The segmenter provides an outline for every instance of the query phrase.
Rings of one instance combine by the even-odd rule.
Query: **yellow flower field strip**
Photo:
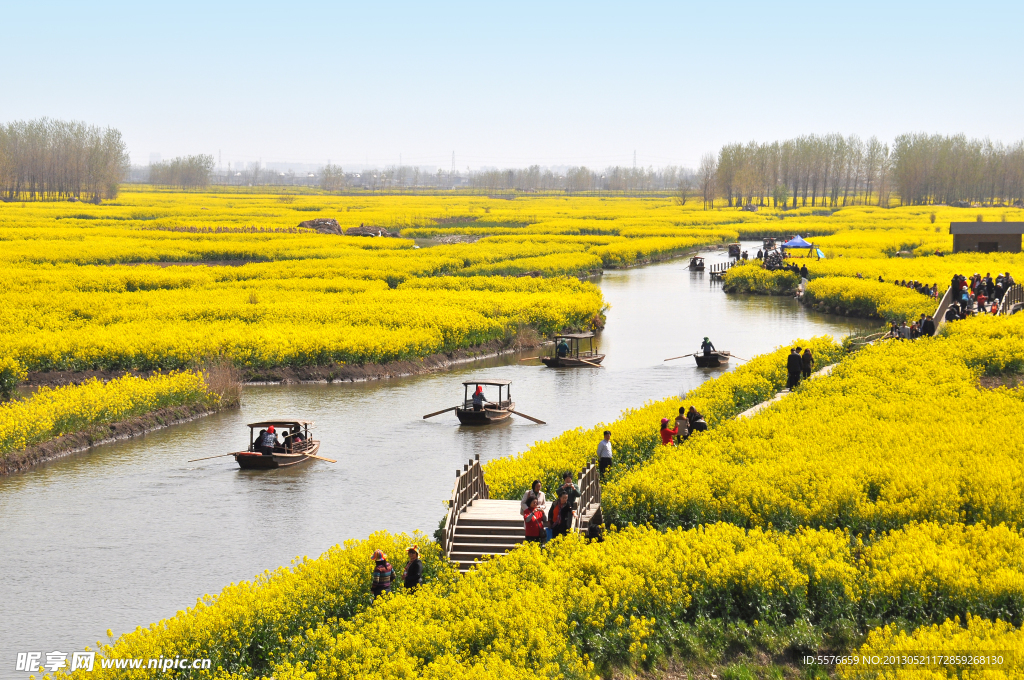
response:
[[[1024,316],[979,318],[957,323],[949,336],[908,342],[892,341],[867,348],[841,362],[830,376],[806,383],[800,390],[750,419],[725,423],[675,449],[660,449],[648,462],[612,479],[604,488],[602,500],[606,519],[622,523],[692,526],[722,520],[742,525],[792,528],[803,525],[848,528],[858,531],[895,528],[912,521],[1015,523],[1024,522],[1024,464],[1019,443],[1024,440],[1024,424],[1018,416],[1024,401],[1024,390],[989,390],[978,386],[980,373],[1024,372]]]
[[[515,456],[492,460],[484,465],[492,498],[518,499],[529,488],[534,478],[542,480],[544,488],[553,490],[561,482],[561,472],[579,470],[595,455],[596,445],[605,429],[612,430],[615,465],[610,469],[611,480],[622,471],[638,466],[660,450],[659,422],[664,416],[674,420],[681,406],[693,406],[703,415],[712,428],[752,406],[770,398],[786,385],[785,356],[790,352],[787,347],[755,358],[732,371],[705,383],[682,398],[674,397],[649,403],[639,409],[629,409],[614,423],[570,430],[551,440],[536,443],[529,449]],[[797,340],[792,344],[809,347],[817,358],[818,367],[836,362],[844,351],[831,338],[823,337],[807,341]]]
[[[789,533],[720,524],[661,532],[648,527],[611,531],[603,542],[586,542],[576,535],[561,539],[543,552],[529,543],[457,580],[438,568],[436,546],[426,551],[431,582],[413,593],[402,590],[367,608],[371,549],[381,547],[394,558],[411,539],[381,533],[252,581],[236,585],[173,618],[126,635],[101,650],[107,658],[212,657],[222,671],[207,676],[249,678],[262,674],[288,680],[322,677],[503,677],[515,667],[540,677],[592,678],[595,663],[641,664],[655,650],[669,650],[681,627],[704,618],[771,624],[856,622],[877,614],[919,624],[973,612],[986,616],[1024,616],[1024,537],[1010,528],[917,523],[867,543],[842,531],[804,529]],[[917,605],[903,614],[898,608],[909,601]]]
[[[105,383],[93,379],[81,385],[55,388],[41,388],[29,398],[0,404],[0,456],[63,435],[80,431],[94,425],[118,422],[165,407],[207,403],[217,398],[209,393],[201,373],[183,372],[145,378],[127,376]]]

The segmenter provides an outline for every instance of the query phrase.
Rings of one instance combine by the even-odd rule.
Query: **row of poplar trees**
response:
[[[857,136],[809,135],[785,141],[724,145],[718,153],[704,155],[695,181],[707,207],[713,207],[716,198],[724,199],[728,206],[771,205],[778,207],[817,206],[831,208],[859,204],[889,205],[896,200],[902,205],[942,204],[967,205],[974,203],[1012,205],[1024,202],[1024,141],[1008,145],[954,135],[905,134],[896,138],[891,146],[872,137],[865,142]]]
[[[112,128],[102,128],[75,121],[63,121],[44,118],[32,121],[18,121],[0,125],[0,198],[7,200],[86,200],[97,201],[116,197],[119,185],[129,168],[129,156],[120,132]]]

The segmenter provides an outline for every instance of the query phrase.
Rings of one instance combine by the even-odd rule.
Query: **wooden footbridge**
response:
[[[478,454],[460,469],[456,471],[456,481],[450,501],[444,529],[442,548],[449,559],[464,573],[478,560],[486,556],[504,555],[524,540],[524,520],[520,512],[520,501],[491,499]],[[600,478],[596,461],[592,460],[581,472],[576,483],[581,495],[577,502],[572,531],[587,535],[602,523],[600,504],[601,500]],[[543,508],[546,517],[550,503]]]

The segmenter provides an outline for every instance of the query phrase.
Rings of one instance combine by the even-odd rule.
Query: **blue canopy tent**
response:
[[[810,249],[806,257],[808,257],[812,254],[816,254],[819,260],[825,257],[823,252],[812,244],[807,242],[798,235],[792,239],[782,244],[781,247],[784,253],[786,248],[803,248]]]
[[[812,244],[807,242],[799,236],[796,236],[792,239],[781,245],[781,247],[786,248],[813,248]]]

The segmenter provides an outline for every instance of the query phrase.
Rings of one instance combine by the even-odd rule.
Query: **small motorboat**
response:
[[[690,261],[689,265],[689,269],[693,271],[704,271],[705,265],[704,258],[700,256],[693,256]]]
[[[555,354],[550,357],[541,357],[541,361],[548,367],[599,367],[606,355],[593,352],[593,333],[555,335]],[[587,340],[588,347],[587,351],[581,351],[581,340]],[[563,347],[562,341],[567,341]],[[562,353],[558,353],[560,348]]]
[[[727,351],[716,351],[706,355],[699,353],[693,354],[697,366],[703,368],[713,368],[728,365],[731,353]]]
[[[315,424],[311,421],[299,420],[276,420],[248,424],[250,431],[250,444],[246,451],[232,454],[241,469],[267,470],[296,465],[318,457],[320,442],[311,438],[309,427]],[[270,453],[262,453],[258,444],[259,435],[271,426],[284,435],[282,443],[275,445]]]

